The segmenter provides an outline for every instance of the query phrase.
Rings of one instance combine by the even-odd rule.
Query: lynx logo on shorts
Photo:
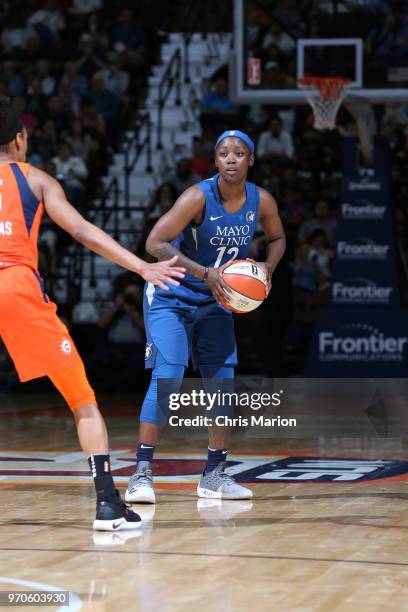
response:
[[[153,350],[152,349],[152,343],[148,343],[146,344],[145,353],[145,360],[147,361],[152,355]]]
[[[70,356],[72,351],[72,345],[70,341],[66,338],[64,338],[61,342],[60,344],[60,348],[62,353],[67,356]]]

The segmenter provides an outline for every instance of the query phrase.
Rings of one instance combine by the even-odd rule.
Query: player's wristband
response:
[[[209,272],[209,267],[205,267],[204,275],[203,276],[202,281],[206,282],[205,281],[207,280]]]

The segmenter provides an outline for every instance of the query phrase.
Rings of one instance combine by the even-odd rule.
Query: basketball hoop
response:
[[[341,104],[348,92],[348,86],[351,80],[343,77],[314,77],[309,76],[299,79],[298,86],[305,91],[305,96],[312,108],[314,113],[314,127],[318,130],[331,130],[335,129],[335,125],[337,113]]]

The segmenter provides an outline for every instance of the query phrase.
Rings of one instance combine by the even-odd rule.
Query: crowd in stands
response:
[[[132,123],[134,114],[143,98],[151,65],[156,61],[160,37],[155,24],[156,14],[149,1],[119,3],[102,0],[14,0],[0,3],[0,93],[9,96],[20,113],[29,136],[28,161],[54,176],[61,182],[72,205],[86,215],[93,198],[99,195],[103,188],[101,181],[113,155],[120,145],[121,132]],[[60,255],[70,239],[45,216],[41,229],[39,241],[39,268],[46,280],[47,291],[52,297],[54,276],[57,270]],[[8,380],[14,375],[12,365],[7,359],[7,354],[1,345],[0,354],[2,377]],[[0,379],[0,390],[7,383]],[[166,18],[166,8],[163,2],[163,17]]]
[[[405,169],[408,150],[408,105],[400,102],[355,110],[345,104],[339,114],[338,130],[322,133],[313,128],[313,114],[306,105],[294,107],[255,104],[237,107],[229,97],[228,71],[225,67],[204,83],[200,117],[202,132],[192,142],[192,155],[178,158],[157,190],[145,220],[144,237],[186,188],[214,174],[213,143],[222,131],[237,126],[254,138],[256,161],[248,179],[270,191],[276,198],[287,236],[287,252],[274,277],[272,292],[262,307],[250,316],[237,317],[243,369],[252,367],[245,359],[252,351],[268,377],[301,372],[301,362],[287,365],[282,359],[283,345],[296,346],[303,355],[321,306],[328,303],[342,168],[342,144],[347,137],[360,136],[359,123],[366,129],[367,141],[362,147],[361,165],[369,165],[374,138],[382,138],[389,148],[392,164],[398,236],[408,254],[407,212],[408,174]],[[30,133],[30,160],[61,180],[73,204],[85,211],[90,197],[98,188],[98,181],[120,140],[121,129],[131,121],[131,114],[143,93],[155,44],[159,44],[136,14],[127,8],[104,12],[102,0],[47,0],[41,10],[30,10],[37,2],[20,2],[23,19],[15,20],[16,9],[0,14],[2,52],[0,90],[12,96]],[[296,3],[285,1],[276,4],[275,19],[266,18],[260,3],[251,2],[247,35],[249,54],[261,58],[265,69],[263,86],[295,87],[294,36],[329,35],[333,3],[302,0]],[[113,288],[113,305],[101,314],[97,325],[100,333],[89,354],[88,367],[102,388],[116,389],[114,379],[107,376],[107,359],[113,361],[121,387],[132,386],[132,368],[142,369],[143,333],[140,286],[122,275]],[[352,24],[356,32],[370,11],[365,50],[378,58],[377,67],[406,53],[399,45],[407,31],[407,11],[403,2],[386,3],[381,0],[365,3],[349,0],[335,2],[343,24]],[[46,220],[40,242],[44,256],[42,264],[45,273],[56,271],[59,236]],[[262,261],[267,248],[260,234],[256,236],[251,255]],[[397,25],[395,15],[400,8],[402,20]],[[138,254],[145,257],[142,239]],[[7,362],[0,347],[0,362]],[[253,344],[253,329],[258,337]]]
[[[112,3],[99,0],[16,0],[2,5],[0,12],[0,93],[9,96],[20,113],[29,135],[28,161],[54,175],[62,184],[71,203],[85,215],[91,199],[102,189],[101,178],[105,173],[112,155],[119,145],[121,131],[129,124],[143,94],[151,60],[158,48],[158,36],[148,22],[150,11],[144,12],[143,24],[132,8],[132,3]],[[64,239],[60,232],[45,222],[40,240],[40,267],[47,279],[56,271],[58,246]],[[137,10],[143,11],[148,3],[142,2]],[[52,284],[48,281],[48,290],[52,293]]]

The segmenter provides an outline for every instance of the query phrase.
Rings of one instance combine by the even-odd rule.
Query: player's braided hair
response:
[[[21,120],[12,104],[10,98],[0,94],[0,151],[8,151],[8,145],[15,137],[17,133],[23,129],[23,125]]]

